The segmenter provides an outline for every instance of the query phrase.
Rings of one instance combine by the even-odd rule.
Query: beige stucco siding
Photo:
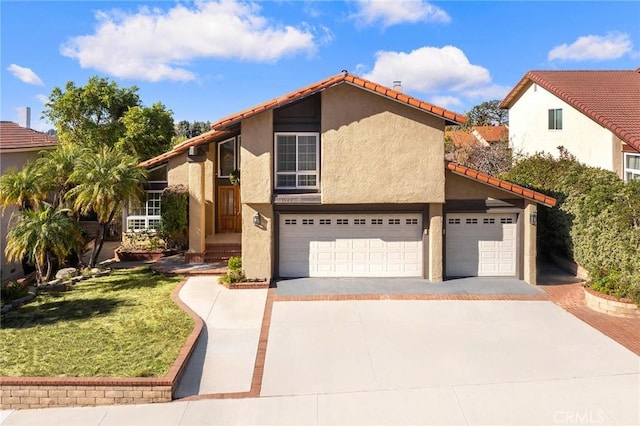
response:
[[[243,268],[248,278],[261,278],[269,279],[273,277],[274,237],[273,221],[274,215],[272,204],[242,204],[242,222],[243,226],[242,239],[242,250]],[[253,218],[257,211],[260,216],[260,226],[253,225]]]
[[[187,159],[187,151],[177,156],[172,158],[168,161],[167,170],[167,175],[168,185],[183,185],[188,188],[189,182],[189,169]]]
[[[241,162],[241,199],[243,203],[270,203],[273,185],[272,179],[273,161],[272,153],[274,141],[272,111],[270,110],[242,121]]]
[[[386,203],[444,203],[444,173],[443,168],[444,148],[443,137],[444,121],[386,98],[342,83],[322,93],[321,150],[321,191],[323,204]]]

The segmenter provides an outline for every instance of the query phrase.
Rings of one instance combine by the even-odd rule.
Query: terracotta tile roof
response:
[[[556,203],[556,199],[553,198],[541,193],[523,187],[505,180],[500,179],[478,171],[454,162],[448,162],[445,167],[454,173],[482,182],[486,184],[512,193],[525,198],[532,200],[552,208]]]
[[[467,121],[466,117],[420,100],[403,93],[362,78],[343,72],[303,88],[229,116],[212,124],[212,129],[225,129],[241,121],[246,118],[267,110],[280,107],[296,101],[305,97],[322,91],[335,85],[345,83],[353,85],[408,105],[426,112],[444,118],[450,124],[463,124]]]
[[[461,129],[445,130],[445,137],[450,137],[455,147],[456,148],[488,146],[483,142],[485,141],[489,144],[508,140],[508,127],[503,125],[501,126],[475,126],[470,129]]]
[[[448,124],[462,124],[466,123],[466,117],[425,102],[397,91],[347,73],[341,73],[285,95],[250,108],[222,119],[211,125],[213,130],[186,141],[175,147],[171,150],[158,156],[140,163],[140,167],[152,167],[178,155],[190,147],[205,143],[224,135],[229,128],[239,123],[244,119],[265,111],[283,106],[319,92],[335,85],[345,83],[350,84],[392,99],[431,114],[444,118]]]
[[[148,168],[165,162],[172,158],[177,156],[186,151],[191,147],[200,145],[212,141],[225,135],[228,132],[212,130],[187,140],[177,145],[171,150],[153,158],[144,161],[138,164],[141,167]]]
[[[13,150],[17,151],[53,147],[59,143],[55,136],[50,136],[44,133],[22,127],[16,123],[8,121],[0,121],[0,149],[5,150]]]
[[[623,141],[640,151],[640,70],[633,71],[531,71],[526,74],[500,104],[500,108],[510,108],[531,84],[536,83],[598,123],[611,131]]]

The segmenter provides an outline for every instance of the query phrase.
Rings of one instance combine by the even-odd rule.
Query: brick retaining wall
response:
[[[173,393],[200,334],[204,325],[202,319],[190,309],[179,299],[178,294],[185,283],[185,278],[172,293],[173,300],[194,319],[195,324],[194,329],[185,342],[176,360],[165,377],[147,378],[86,378],[64,377],[0,377],[0,409],[15,409],[76,406],[87,406],[165,402],[171,401]]]

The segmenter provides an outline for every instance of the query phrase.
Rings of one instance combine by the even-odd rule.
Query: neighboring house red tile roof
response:
[[[13,150],[17,151],[26,150],[43,149],[56,146],[58,142],[57,138],[34,130],[22,127],[16,123],[8,121],[0,121],[0,149],[5,150]]]
[[[329,88],[338,84],[347,83],[367,90],[421,110],[428,113],[444,118],[450,124],[464,124],[467,120],[465,116],[449,111],[374,82],[349,74],[346,71],[326,79],[289,93],[281,97],[266,102],[232,115],[212,124],[212,129],[224,129],[238,123],[244,119],[264,111],[286,105]]]
[[[456,174],[473,179],[517,195],[540,203],[549,207],[553,207],[556,203],[556,199],[553,198],[541,193],[523,187],[505,180],[500,179],[454,162],[447,162],[446,168]]]
[[[519,98],[530,85],[535,83],[561,99],[610,131],[626,143],[640,151],[640,69],[633,71],[530,71],[525,75],[500,104],[500,108],[510,108]]]
[[[452,141],[455,148],[474,147],[479,147],[486,146],[489,144],[508,141],[508,127],[504,125],[499,126],[475,126],[470,129],[455,129],[445,131],[445,137],[449,137]]]
[[[339,74],[266,102],[219,120],[210,126],[213,130],[188,140],[175,147],[171,150],[158,156],[140,163],[140,167],[152,167],[178,155],[190,147],[209,142],[224,135],[229,128],[247,118],[265,111],[283,106],[320,92],[330,87],[343,83],[350,84],[389,98],[431,114],[444,118],[447,124],[466,124],[466,117],[428,103],[365,79],[344,72]]]

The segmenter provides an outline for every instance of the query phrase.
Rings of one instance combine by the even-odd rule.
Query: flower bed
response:
[[[636,304],[632,300],[623,298],[619,299],[612,296],[600,293],[593,289],[585,287],[585,301],[587,306],[595,311],[618,317],[633,318],[640,318],[640,310]]]

